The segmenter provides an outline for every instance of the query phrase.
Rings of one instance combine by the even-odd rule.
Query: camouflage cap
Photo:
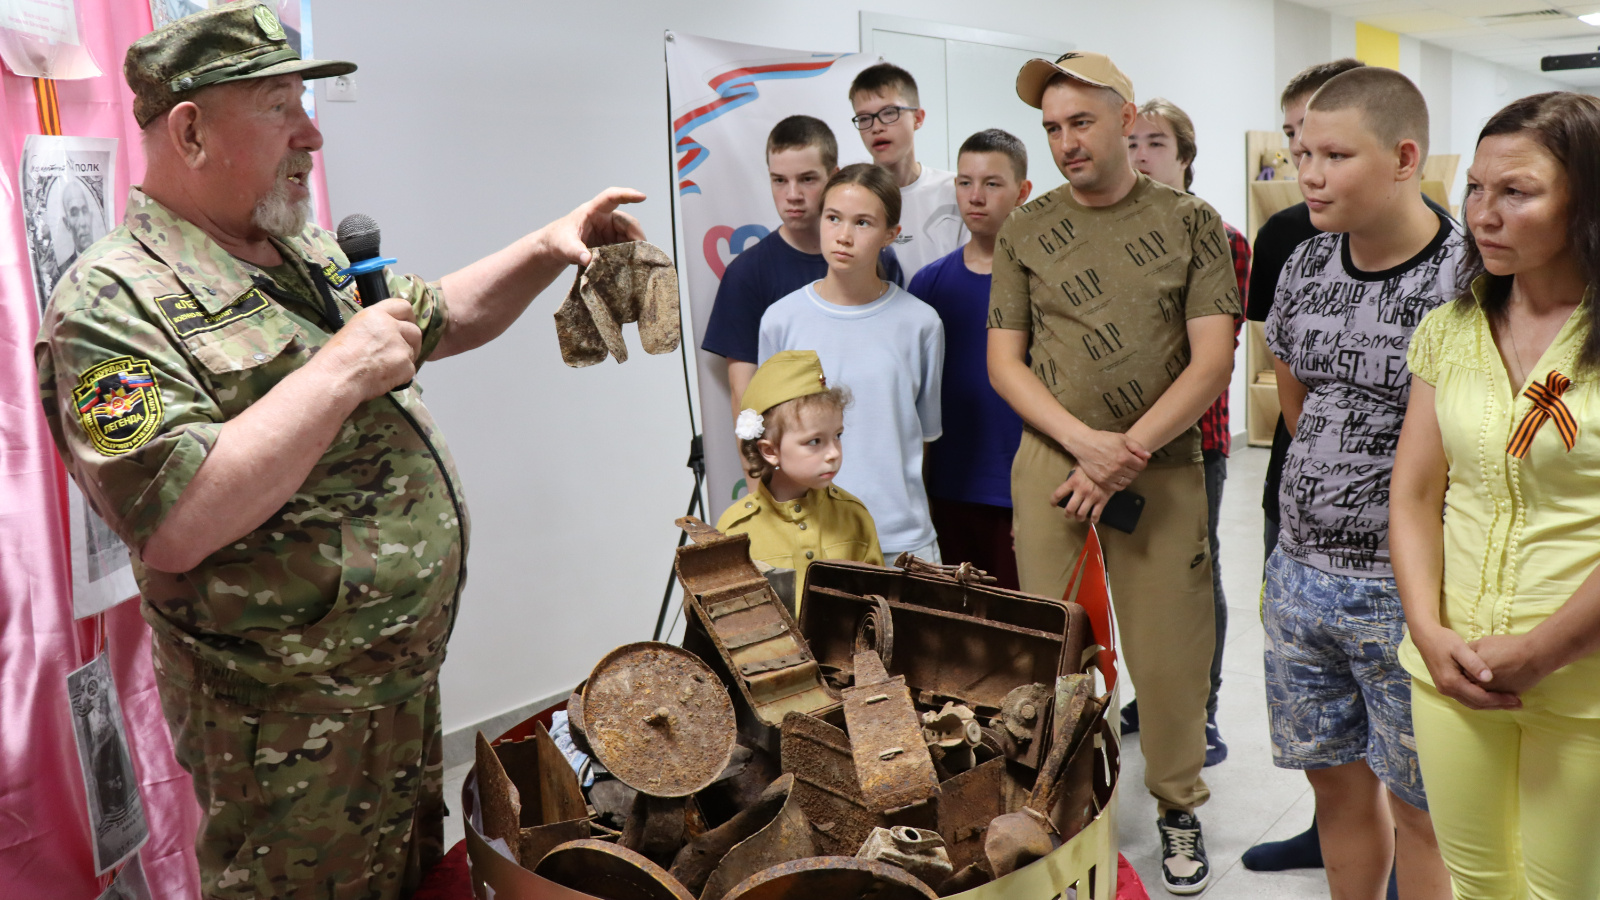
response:
[[[127,51],[124,68],[125,79],[135,95],[134,116],[141,128],[185,99],[193,91],[216,84],[296,73],[307,79],[336,76],[356,71],[355,63],[304,59],[289,44],[281,22],[269,6],[248,2],[229,2],[186,16],[137,40]]]

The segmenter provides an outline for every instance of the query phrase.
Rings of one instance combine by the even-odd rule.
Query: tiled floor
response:
[[[1213,799],[1199,810],[1213,870],[1212,884],[1204,895],[1222,900],[1323,898],[1329,895],[1321,869],[1272,874],[1249,872],[1238,863],[1242,852],[1257,841],[1286,838],[1305,829],[1311,822],[1314,804],[1304,775],[1271,766],[1263,682],[1262,636],[1257,603],[1262,562],[1261,488],[1269,452],[1235,442],[1221,519],[1221,551],[1225,591],[1231,608],[1218,725],[1231,750],[1227,761],[1204,771]],[[1168,896],[1159,884],[1159,845],[1154,825],[1155,801],[1142,789],[1143,765],[1136,735],[1124,743],[1120,820],[1121,849],[1140,874],[1153,898]],[[460,788],[470,766],[463,765],[447,771],[446,794],[453,811],[459,806]],[[458,814],[446,821],[447,847],[461,839],[463,831]]]

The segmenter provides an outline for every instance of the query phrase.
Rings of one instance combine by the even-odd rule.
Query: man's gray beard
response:
[[[252,214],[252,223],[274,237],[285,238],[299,234],[305,227],[310,217],[310,198],[297,202],[290,199],[287,178],[280,177],[272,191],[257,204]]]

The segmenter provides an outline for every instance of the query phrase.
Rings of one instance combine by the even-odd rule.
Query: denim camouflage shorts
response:
[[[1393,793],[1419,809],[1427,809],[1412,723],[1410,677],[1397,658],[1404,631],[1403,610],[1394,578],[1364,578],[1329,574],[1295,561],[1276,549],[1268,559],[1263,610],[1267,694],[1275,766],[1303,770],[1327,768],[1363,759]]]

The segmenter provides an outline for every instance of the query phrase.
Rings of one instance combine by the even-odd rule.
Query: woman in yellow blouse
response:
[[[1408,360],[1414,378],[1391,485],[1391,548],[1409,633],[1399,652],[1413,680],[1413,723],[1437,836],[1459,898],[1592,900],[1600,895],[1600,603],[1600,313],[1591,296],[1600,279],[1600,99],[1558,91],[1519,99],[1492,117],[1479,136],[1463,212],[1471,235],[1466,266],[1477,274],[1468,294],[1426,316],[1412,338]]]

